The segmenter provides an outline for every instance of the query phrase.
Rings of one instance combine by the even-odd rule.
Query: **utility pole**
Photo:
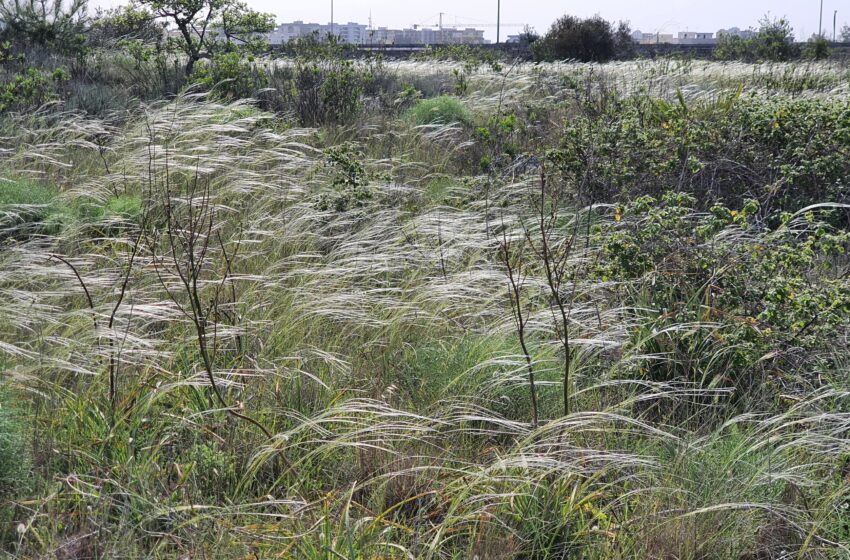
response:
[[[330,21],[331,34],[333,37],[334,33],[334,0],[331,0],[331,23]]]
[[[823,0],[821,0],[820,3],[820,10],[819,25],[819,29],[818,36],[821,37],[823,36],[822,32],[823,14]]]
[[[497,0],[497,37],[496,44],[498,45],[500,42],[500,11],[501,0]]]
[[[837,16],[838,10],[834,10],[833,29],[833,43],[835,43],[837,38],[836,34],[837,22]]]

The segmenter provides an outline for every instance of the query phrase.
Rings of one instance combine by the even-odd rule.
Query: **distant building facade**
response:
[[[484,31],[473,28],[432,28],[428,27],[399,29],[393,29],[382,27],[371,29],[364,25],[353,22],[332,25],[297,21],[281,24],[267,36],[271,45],[280,45],[296,39],[313,35],[323,38],[332,33],[343,42],[353,44],[382,44],[386,45],[399,44],[423,45],[428,44],[485,44]]]
[[[677,44],[690,45],[713,45],[717,43],[713,33],[709,33],[691,32],[687,31],[678,33]]]
[[[368,43],[367,26],[353,22],[333,24],[306,23],[302,21],[281,24],[267,36],[271,45],[279,45],[299,38],[317,35],[320,39],[331,33],[336,36],[343,42],[354,44]]]
[[[675,42],[673,34],[657,33],[644,33],[638,30],[632,33],[632,37],[633,41],[639,44],[651,45],[652,44],[671,44]]]
[[[671,33],[644,33],[638,30],[632,33],[632,38],[635,43],[647,45],[660,44],[700,45],[712,45],[717,43],[713,33],[695,32],[680,32],[675,36]]]

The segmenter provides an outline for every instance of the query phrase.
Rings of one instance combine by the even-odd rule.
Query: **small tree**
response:
[[[88,0],[0,0],[0,35],[5,36],[17,43],[28,45],[34,44],[65,51],[80,50],[84,42],[83,32],[88,19]]]
[[[261,48],[266,44],[260,34],[271,31],[274,27],[274,16],[249,9],[245,3],[239,0],[141,0],[142,4],[150,7],[157,16],[174,25],[180,36],[171,42],[187,56],[186,75],[191,74],[197,61],[203,59],[211,59],[216,52],[232,51],[241,48],[256,50]]]
[[[535,42],[532,47],[535,57],[539,60],[552,60],[575,59],[587,62],[603,62],[608,61],[618,56],[618,51],[630,45],[622,40],[622,35],[630,35],[630,30],[628,24],[622,22],[616,33],[611,23],[598,16],[587,19],[581,19],[575,16],[565,15],[557,20],[543,38]]]
[[[88,32],[88,43],[97,46],[109,46],[122,41],[139,41],[145,44],[158,44],[164,39],[165,31],[164,22],[157,22],[155,15],[146,8],[131,3],[120,7],[106,10],[98,9]]]
[[[788,19],[771,19],[766,15],[760,22],[760,28],[747,38],[730,35],[720,35],[715,52],[715,57],[721,60],[768,61],[787,61],[799,56],[800,50],[794,42],[793,30]]]
[[[523,32],[519,34],[518,39],[518,43],[524,47],[529,47],[538,40],[540,39],[540,35],[535,31],[535,29],[527,25],[523,28]]]
[[[615,40],[616,58],[621,59],[631,58],[634,57],[636,51],[635,42],[632,36],[632,30],[628,22],[620,21],[615,34]]]
[[[785,18],[771,19],[766,15],[760,22],[759,30],[754,39],[756,56],[759,60],[786,61],[799,55],[799,51],[794,42],[795,38],[789,21]]]
[[[822,35],[816,35],[811,38],[803,50],[803,56],[808,59],[819,60],[823,60],[829,58],[831,54],[831,50],[829,45],[829,41]]]
[[[840,40],[843,42],[850,42],[850,25],[845,24],[841,29],[840,32]]]

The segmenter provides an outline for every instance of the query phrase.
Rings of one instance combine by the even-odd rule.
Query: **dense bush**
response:
[[[805,46],[803,49],[802,54],[804,58],[816,60],[823,60],[829,58],[831,54],[830,43],[824,36],[818,36],[812,38]]]
[[[50,73],[44,72],[34,67],[27,67],[20,72],[12,75],[7,83],[0,85],[0,112],[7,111],[13,111],[42,106],[48,102],[59,99],[57,91],[65,80],[66,74],[61,69],[57,69]]]
[[[253,56],[246,56],[239,52],[233,52],[215,53],[209,61],[196,66],[190,78],[193,84],[218,96],[227,99],[240,99],[257,97],[259,91],[267,86],[269,82],[268,75],[263,67],[258,66]]]
[[[801,348],[811,351],[842,334],[841,324],[850,316],[850,285],[841,275],[841,263],[850,246],[850,233],[819,219],[817,213],[787,215],[772,229],[759,219],[759,203],[748,200],[736,211],[716,202],[706,213],[694,213],[695,197],[678,193],[666,193],[659,198],[641,197],[618,209],[613,231],[603,233],[605,257],[597,272],[605,280],[656,277],[652,292],[641,295],[636,306],[654,309],[667,309],[667,313],[652,313],[653,321],[634,333],[630,350],[643,357],[667,353],[688,357],[686,361],[655,364],[651,359],[639,365],[640,374],[655,381],[687,380],[704,386],[735,385],[746,395],[760,379],[761,372],[772,363],[769,357],[771,350]],[[712,328],[704,330],[678,330],[678,325],[697,324],[701,321],[712,321]],[[718,361],[728,367],[717,368]]]
[[[800,53],[799,49],[794,42],[793,30],[788,19],[771,19],[766,17],[761,20],[759,29],[750,37],[744,37],[733,35],[720,35],[714,54],[718,60],[742,60],[750,62],[761,61],[787,61],[796,58]]]
[[[603,62],[631,54],[634,48],[629,25],[621,21],[616,31],[611,23],[598,16],[587,19],[566,15],[554,22],[548,33],[532,44],[532,50],[537,60],[560,60],[573,59],[588,62]]]
[[[288,47],[293,59],[287,63],[270,65],[269,84],[270,90],[261,96],[262,106],[277,111],[294,113],[299,123],[305,126],[313,126],[350,123],[360,114],[367,96],[380,106],[392,105],[393,81],[388,77],[382,58],[372,57],[357,61],[346,59],[346,46],[334,40],[320,41],[318,37],[308,36],[292,42]]]
[[[618,197],[629,199],[645,194],[660,196],[667,185],[675,184],[696,194],[704,206],[717,199],[739,202],[745,198],[755,198],[771,209],[794,209],[816,196],[843,202],[850,200],[850,191],[846,179],[850,172],[847,143],[850,138],[850,104],[840,100],[769,99],[734,95],[719,103],[689,106],[681,96],[673,103],[659,100],[637,99],[614,102],[606,107],[602,116],[593,112],[571,119],[565,127],[562,139],[564,169],[577,181],[584,181],[584,194],[589,201],[608,200]]]

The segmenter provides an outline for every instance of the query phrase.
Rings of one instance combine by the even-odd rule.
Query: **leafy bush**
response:
[[[445,124],[458,123],[466,125],[472,124],[473,117],[470,111],[457,98],[448,96],[441,96],[434,98],[421,100],[409,110],[410,117],[416,125]]]
[[[800,55],[799,48],[795,45],[793,31],[789,21],[785,19],[772,19],[766,17],[761,20],[759,29],[750,37],[742,37],[728,34],[720,35],[714,54],[715,58],[722,60],[765,61],[788,61]]]
[[[797,209],[808,201],[822,197],[843,202],[848,200],[846,178],[850,168],[847,156],[847,142],[850,137],[850,102],[838,100],[745,97],[735,94],[715,104],[687,104],[682,96],[675,102],[640,99],[622,100],[604,106],[602,114],[594,111],[575,116],[567,122],[562,134],[561,168],[576,184],[583,183],[583,194],[591,200],[610,200],[620,197],[629,199],[643,195],[661,196],[669,184],[677,184],[697,195],[701,205],[710,206],[717,197],[734,204],[750,197],[775,209]],[[737,164],[746,166],[747,174],[728,164],[729,155],[733,154]]]
[[[588,62],[605,62],[620,56],[628,55],[634,50],[629,25],[621,21],[616,31],[611,23],[598,16],[587,19],[566,15],[554,22],[551,28],[545,36],[532,44],[532,50],[536,60],[561,60],[572,59]]]
[[[381,96],[392,85],[387,79],[382,60],[376,56],[357,61],[346,59],[347,46],[331,38],[327,41],[320,41],[317,36],[307,36],[286,44],[286,51],[294,57],[294,65],[274,65],[269,69],[270,91],[261,96],[261,106],[269,110],[294,112],[301,125],[311,127],[335,124],[348,124],[358,116],[363,108],[365,95]],[[390,97],[389,105],[395,99]]]
[[[830,43],[824,36],[816,36],[807,43],[803,50],[803,57],[808,59],[819,60],[823,60],[829,58],[831,54]]]
[[[363,206],[373,196],[367,185],[367,176],[362,160],[363,154],[350,144],[341,146],[330,148],[325,151],[326,159],[325,166],[334,170],[331,193],[321,195],[317,205],[319,210],[326,211],[331,209],[340,212]]]
[[[665,313],[650,312],[652,320],[633,333],[632,348],[636,355],[647,356],[668,355],[687,356],[687,361],[643,362],[640,373],[654,381],[688,380],[710,387],[727,383],[747,390],[759,381],[753,377],[756,366],[769,364],[770,349],[797,347],[811,349],[843,336],[843,327],[850,318],[850,285],[840,271],[843,256],[850,247],[850,233],[822,220],[827,216],[813,212],[787,216],[772,230],[756,224],[760,205],[751,200],[736,211],[717,203],[706,213],[694,213],[695,197],[671,192],[658,199],[643,196],[617,210],[616,226],[605,235],[604,250],[606,257],[598,271],[604,281],[652,278],[652,290],[634,308],[663,309]]]
[[[58,98],[55,87],[56,81],[61,81],[64,74],[60,69],[51,74],[46,73],[34,67],[30,67],[20,73],[13,75],[10,81],[0,87],[0,111],[22,110],[30,108],[36,108],[48,102]]]
[[[213,92],[214,96],[227,99],[238,99],[255,97],[260,89],[268,86],[268,76],[264,69],[257,66],[252,56],[234,52],[215,53],[210,61],[196,66],[191,77],[194,84],[208,91]]]

